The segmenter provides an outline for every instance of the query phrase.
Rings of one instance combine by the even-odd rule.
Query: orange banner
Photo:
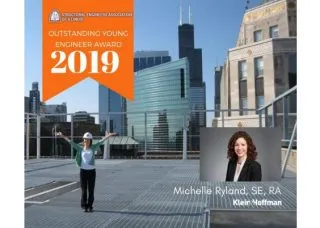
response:
[[[132,101],[134,95],[133,44],[133,0],[123,0],[119,1],[111,0],[43,0],[43,14],[42,18],[43,28],[43,53],[42,86],[43,101],[46,101],[88,77],[93,79],[124,97]]]

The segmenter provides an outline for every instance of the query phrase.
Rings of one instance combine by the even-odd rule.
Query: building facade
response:
[[[24,111],[25,113],[29,113],[30,111],[30,98],[25,96],[24,99],[24,107],[25,105]]]
[[[135,73],[135,79],[134,83],[135,89],[135,101],[127,101],[128,134],[140,142],[140,146],[144,147],[145,138],[147,138],[148,149],[157,152],[171,151],[176,150],[177,138],[177,133],[181,131],[185,123],[184,121],[188,121],[190,117],[186,115],[184,120],[183,115],[189,112],[190,108],[189,95],[189,65],[186,57],[176,61],[166,63],[139,71]]]
[[[72,120],[74,123],[77,122],[84,122],[88,123],[93,124],[95,123],[95,119],[94,117],[89,115],[86,111],[78,111],[80,112],[75,112],[75,114],[73,116]]]
[[[34,113],[39,114],[40,112],[40,92],[38,88],[38,82],[33,82],[32,84],[32,88],[29,92],[29,107],[30,113]]]
[[[219,66],[214,68],[214,75],[215,83],[214,88],[215,86],[215,90],[214,103],[215,101],[214,109],[216,110],[220,110],[221,108],[221,94],[220,87],[222,74],[223,68],[223,66]],[[215,113],[215,117],[220,117],[220,112],[218,111],[216,112]]]
[[[220,86],[221,92],[221,109],[240,109],[240,111],[233,111],[228,113],[228,116],[235,116],[256,115],[256,111],[246,111],[243,109],[257,109],[271,102],[273,99],[296,85],[297,77],[296,33],[296,0],[275,0],[273,1],[265,1],[260,5],[246,11],[241,25],[236,47],[229,49],[227,59],[223,69]],[[296,102],[292,102],[291,111],[296,110]]]
[[[125,113],[127,109],[125,104],[127,103],[126,99],[106,87],[102,85],[99,85],[99,122],[101,131],[103,132],[106,130],[106,126],[107,118],[109,118],[109,122],[110,132],[116,132],[124,136],[128,135],[127,117]],[[171,58],[168,51],[137,51],[134,55],[134,70],[135,72],[146,68],[155,66],[163,63],[170,62]],[[109,112],[113,112],[113,114],[108,114]]]
[[[188,150],[199,150],[200,148],[200,128],[206,126],[206,112],[203,110],[207,110],[205,105],[206,101],[206,94],[205,92],[206,88],[204,82],[202,87],[190,87],[189,90],[189,97],[191,113],[189,124],[189,130],[188,135],[189,133],[188,142]]]
[[[49,115],[45,115],[46,119],[49,119],[51,123],[52,122],[66,122],[67,120],[67,106],[66,102],[62,102],[64,103],[56,105],[52,104],[44,105],[44,114],[48,114]],[[66,115],[61,115],[61,114],[65,114]],[[56,114],[58,115],[53,115]]]
[[[134,54],[134,72],[158,65],[162,64],[163,63],[170,62],[171,60],[171,56],[169,56],[169,52],[167,51],[136,51]]]
[[[102,132],[106,131],[106,127],[107,118],[109,118],[109,131],[112,132],[116,132],[120,134],[118,135],[126,135],[125,118],[124,120],[125,115],[121,113],[125,111],[125,99],[121,96],[103,85],[99,84],[99,120],[100,128]],[[113,112],[110,115],[109,112]]]
[[[168,145],[169,143],[169,126],[167,118],[167,114],[165,110],[161,112],[159,112],[158,117],[158,122],[153,128],[153,136],[152,151],[157,152],[167,152],[169,149]]]
[[[63,157],[67,156],[71,157],[71,146],[68,142],[63,139],[58,137],[54,137],[56,131],[60,131],[64,133],[64,135],[69,136],[73,133],[73,138],[74,142],[79,143],[83,141],[82,137],[85,132],[91,132],[95,140],[101,138],[100,134],[99,125],[97,124],[85,122],[79,121],[81,122],[74,122],[72,130],[71,129],[71,122],[62,122],[58,123],[50,122],[42,122],[40,126],[41,135],[40,142],[40,146],[41,156],[48,156],[52,157],[61,156]],[[29,140],[29,145],[30,157],[36,157],[37,147],[37,141],[36,137],[31,137]],[[29,126],[30,130],[30,135],[37,135],[37,122],[30,122]],[[76,151],[74,148],[73,153],[73,159],[76,155]],[[26,147],[26,141],[25,143],[25,149]],[[25,157],[26,155],[26,149],[25,151]]]

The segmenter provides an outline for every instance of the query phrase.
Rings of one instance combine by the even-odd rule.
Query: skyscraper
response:
[[[190,98],[190,106],[193,111],[193,113],[189,127],[190,133],[194,136],[188,144],[191,150],[200,150],[200,142],[199,137],[200,131],[200,127],[206,127],[206,112],[200,112],[206,109],[205,93],[205,82],[203,82],[202,69],[202,48],[194,48],[194,26],[191,22],[191,16],[190,5],[189,7],[189,23],[183,23],[182,18],[182,11],[180,11],[180,24],[178,27],[179,53],[179,58],[187,57],[189,62],[190,80],[190,88],[189,92]],[[195,110],[199,110],[198,112]]]
[[[40,112],[40,92],[38,88],[38,82],[33,82],[32,85],[32,90],[30,90],[29,95],[29,102],[30,113],[35,113],[39,114]]]
[[[214,68],[215,88],[215,93],[214,100],[215,104],[214,109],[216,110],[220,110],[221,108],[221,101],[220,90],[221,78],[222,74],[223,66],[218,66]],[[220,117],[220,112],[215,112],[215,117]]]
[[[30,112],[30,98],[25,96],[24,98],[24,102],[25,108],[24,110],[26,110],[23,112],[28,113]]]
[[[193,87],[201,87],[203,82],[202,71],[202,49],[200,48],[194,48],[194,25],[190,24],[181,24],[178,28],[179,33],[178,38],[179,36],[179,58],[187,57],[189,59],[190,67],[190,86]]]
[[[116,132],[120,134],[121,135],[126,135],[127,133],[126,127],[125,124],[125,118],[124,114],[119,113],[121,112],[125,112],[126,108],[125,107],[125,99],[121,96],[113,91],[100,84],[99,85],[99,122],[101,131],[104,132],[106,129],[106,122],[108,114],[109,114],[109,128],[110,132]],[[114,112],[110,115],[109,112]],[[117,114],[114,113],[116,112]]]

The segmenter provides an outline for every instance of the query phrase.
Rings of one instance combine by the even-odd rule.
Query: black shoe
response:
[[[84,212],[88,212],[88,208],[84,208]]]
[[[88,212],[93,212],[93,208],[91,206],[88,210]]]

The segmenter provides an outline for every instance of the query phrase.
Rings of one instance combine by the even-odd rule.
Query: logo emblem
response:
[[[50,14],[49,15],[49,22],[53,23],[58,22],[60,22],[60,18],[61,18],[60,14],[58,10],[52,10]]]

